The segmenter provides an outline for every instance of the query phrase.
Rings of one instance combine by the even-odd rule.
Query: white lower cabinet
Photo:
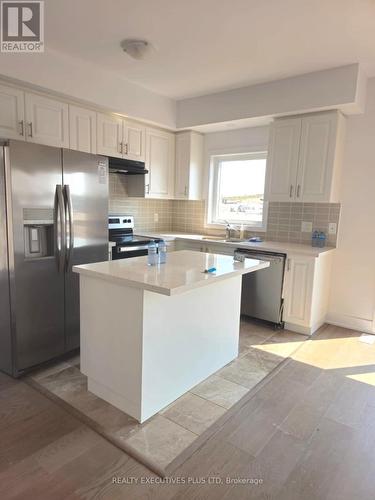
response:
[[[308,326],[311,306],[311,297],[313,285],[315,258],[307,258],[295,256],[287,258],[286,272],[285,277],[285,284],[284,321],[304,326]]]
[[[311,334],[324,324],[328,310],[329,290],[330,277],[331,273],[332,252],[328,252],[319,255],[318,257],[309,257],[298,255],[288,255],[287,259],[284,284],[284,312],[283,317],[287,329],[305,334]]]

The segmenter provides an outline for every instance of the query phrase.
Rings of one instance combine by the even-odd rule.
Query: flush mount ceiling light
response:
[[[124,52],[125,52],[131,57],[138,60],[144,59],[144,58],[151,48],[151,44],[145,40],[127,39],[121,42],[121,46]]]

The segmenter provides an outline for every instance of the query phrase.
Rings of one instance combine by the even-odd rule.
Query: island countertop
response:
[[[184,292],[230,278],[259,270],[269,266],[269,262],[247,258],[242,262],[236,261],[230,256],[183,250],[169,253],[166,263],[155,266],[147,266],[147,256],[75,266],[72,271],[86,276],[109,281],[126,286],[137,288],[169,296]],[[216,273],[205,273],[204,270],[216,267]]]

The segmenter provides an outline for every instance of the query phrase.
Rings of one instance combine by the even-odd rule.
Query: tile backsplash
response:
[[[109,213],[115,213],[135,215],[135,231],[172,231],[192,233],[218,233],[218,231],[209,230],[204,226],[205,212],[205,201],[168,200],[133,198],[128,197],[126,187],[126,177],[120,174],[111,174],[109,186]],[[338,230],[340,213],[340,204],[332,203],[305,203],[269,202],[267,232],[247,231],[246,236],[258,235],[267,240],[307,244],[311,243],[311,232],[301,232],[301,225],[303,221],[312,223],[312,230],[320,230],[326,232],[328,245],[336,247],[337,235],[328,235],[328,223],[336,223]]]

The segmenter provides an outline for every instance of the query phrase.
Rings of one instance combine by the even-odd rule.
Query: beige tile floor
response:
[[[298,349],[306,338],[288,331],[275,331],[268,327],[246,320],[241,320],[239,357],[185,394],[142,425],[129,416],[87,391],[87,379],[79,370],[79,361],[77,357],[40,371],[31,375],[32,381],[70,405],[80,412],[108,435],[112,437],[129,452],[129,448],[135,450],[138,457],[143,456],[165,468],[234,405],[286,358]]]

